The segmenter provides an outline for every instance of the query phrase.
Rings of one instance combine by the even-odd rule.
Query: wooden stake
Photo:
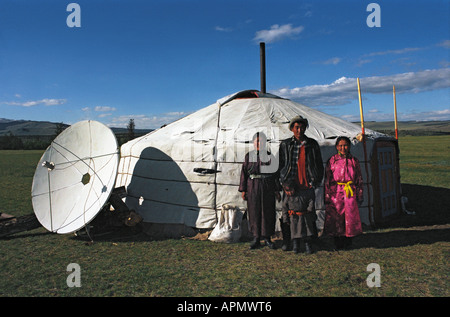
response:
[[[364,138],[365,133],[364,124],[363,111],[362,104],[361,91],[360,86],[360,82],[359,78],[357,78],[358,90],[359,100],[360,110],[361,124],[362,134]]]

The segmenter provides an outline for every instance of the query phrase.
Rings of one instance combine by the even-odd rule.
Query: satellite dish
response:
[[[57,136],[41,157],[35,172],[32,185],[32,203],[35,215],[43,227],[52,232],[62,234],[74,232],[86,226],[98,213],[108,200],[115,185],[119,160],[119,148],[114,133],[107,127],[100,122],[87,120],[79,122],[69,127]]]

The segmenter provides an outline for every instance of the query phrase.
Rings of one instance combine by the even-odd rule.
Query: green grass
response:
[[[401,181],[405,183],[426,185],[440,187],[450,188],[450,134],[443,136],[420,136],[414,137],[410,136],[399,138],[400,154],[400,159]]]
[[[355,238],[353,250],[335,252],[330,238],[320,238],[316,254],[308,255],[267,249],[249,250],[248,243],[223,244],[189,239],[152,240],[144,234],[124,229],[109,236],[98,237],[93,244],[73,235],[54,235],[41,228],[16,234],[0,240],[0,296],[15,296],[102,297],[107,296],[220,297],[225,296],[256,297],[339,296],[376,297],[391,296],[421,296],[446,297],[450,295],[448,262],[450,241],[448,154],[449,137],[409,137],[400,140],[402,180],[410,202],[408,207],[416,212],[416,216],[404,216],[392,222],[390,226],[376,230],[366,229],[363,235]],[[18,216],[32,213],[30,194],[33,173],[43,151],[0,151],[0,182],[2,186],[0,197],[0,210]],[[368,288],[366,280],[369,275],[367,265],[371,263],[379,263],[381,270],[381,287]],[[78,263],[81,269],[81,287],[68,287],[66,280],[70,273],[66,267],[71,263]],[[419,176],[419,167],[426,163],[427,177]]]
[[[26,215],[33,212],[31,200],[31,185],[36,167],[44,151],[36,150],[24,151],[2,150],[0,152],[0,167],[0,182],[1,186],[0,197],[0,211],[19,216]]]

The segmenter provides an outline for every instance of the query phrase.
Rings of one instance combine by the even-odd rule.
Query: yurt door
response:
[[[388,216],[392,215],[396,213],[398,209],[398,205],[397,188],[398,187],[397,180],[395,164],[396,164],[395,148],[392,146],[388,147],[378,147],[377,155],[378,155],[379,183],[380,205],[381,217],[384,218]]]

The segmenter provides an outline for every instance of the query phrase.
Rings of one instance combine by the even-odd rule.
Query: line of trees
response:
[[[9,150],[13,150],[24,149],[24,144],[21,138],[15,136],[10,132],[9,134],[2,136],[0,136],[0,149]]]

